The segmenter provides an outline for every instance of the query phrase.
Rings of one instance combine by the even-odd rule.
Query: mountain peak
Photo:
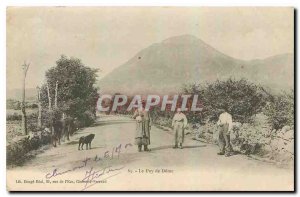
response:
[[[192,35],[179,35],[163,40],[162,42],[153,44],[139,52],[124,64],[105,76],[100,82],[100,88],[105,92],[140,93],[161,93],[178,92],[184,83],[201,83],[212,82],[218,79],[223,80],[232,77],[237,79],[246,78],[250,81],[262,84],[277,89],[288,88],[293,86],[293,59],[292,57],[284,58],[277,58],[265,59],[258,61],[244,61],[230,57],[215,49],[197,37]],[[275,78],[278,80],[270,80]]]
[[[190,42],[201,41],[200,39],[195,36],[188,34],[183,34],[185,35],[174,36],[169,38],[162,41],[162,43],[188,43]]]

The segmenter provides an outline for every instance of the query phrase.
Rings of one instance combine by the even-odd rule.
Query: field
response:
[[[21,128],[21,110],[7,109],[6,112],[6,118],[7,116],[6,125],[6,136],[7,144],[9,144],[14,140],[18,140],[23,134]],[[34,115],[37,114],[38,109],[26,109],[27,116],[29,117],[28,122],[33,122],[38,120],[35,120]],[[33,119],[30,119],[31,118]]]

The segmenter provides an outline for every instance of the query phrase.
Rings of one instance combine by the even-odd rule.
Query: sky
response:
[[[27,75],[26,88],[34,88],[44,82],[46,70],[53,67],[62,54],[67,56],[80,58],[85,65],[100,69],[99,79],[127,61],[142,49],[171,37],[186,34],[190,34],[199,38],[216,49],[232,57],[245,60],[260,59],[284,53],[293,53],[294,49],[294,15],[293,8],[237,8],[216,8],[168,7],[88,7],[11,7],[7,9],[7,68],[6,72],[7,89],[21,88],[22,72],[21,65],[25,62],[30,63]]]

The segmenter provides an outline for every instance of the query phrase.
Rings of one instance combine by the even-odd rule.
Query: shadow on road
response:
[[[167,146],[163,146],[152,148],[151,147],[151,151],[161,150],[168,149],[172,149],[173,147],[173,145],[165,145]],[[206,147],[206,145],[192,145],[190,146],[183,146],[183,149],[189,148],[193,148]]]
[[[106,146],[94,146],[96,147],[91,147],[91,149],[95,149],[106,148]]]
[[[192,145],[190,146],[183,146],[184,150],[186,148],[193,148],[206,147],[208,145]]]
[[[151,147],[151,151],[160,150],[172,148],[172,145],[166,145],[168,146],[163,146],[152,148]]]
[[[70,145],[78,144],[78,141],[70,141],[65,144]]]
[[[124,120],[122,121],[101,121],[96,123],[91,126],[88,127],[92,127],[103,126],[110,125],[121,124],[128,123],[132,123],[135,121],[128,120]]]
[[[91,150],[104,148],[107,146],[101,146],[91,147],[90,149],[86,149],[86,145],[83,146],[83,149],[79,149],[81,150],[88,150],[86,151]]]

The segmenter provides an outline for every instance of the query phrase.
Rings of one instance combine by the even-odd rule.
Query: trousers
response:
[[[219,126],[219,135],[218,142],[219,148],[221,153],[229,153],[233,150],[232,149],[230,142],[230,134],[228,128],[229,130],[229,125],[227,124],[223,124]]]

